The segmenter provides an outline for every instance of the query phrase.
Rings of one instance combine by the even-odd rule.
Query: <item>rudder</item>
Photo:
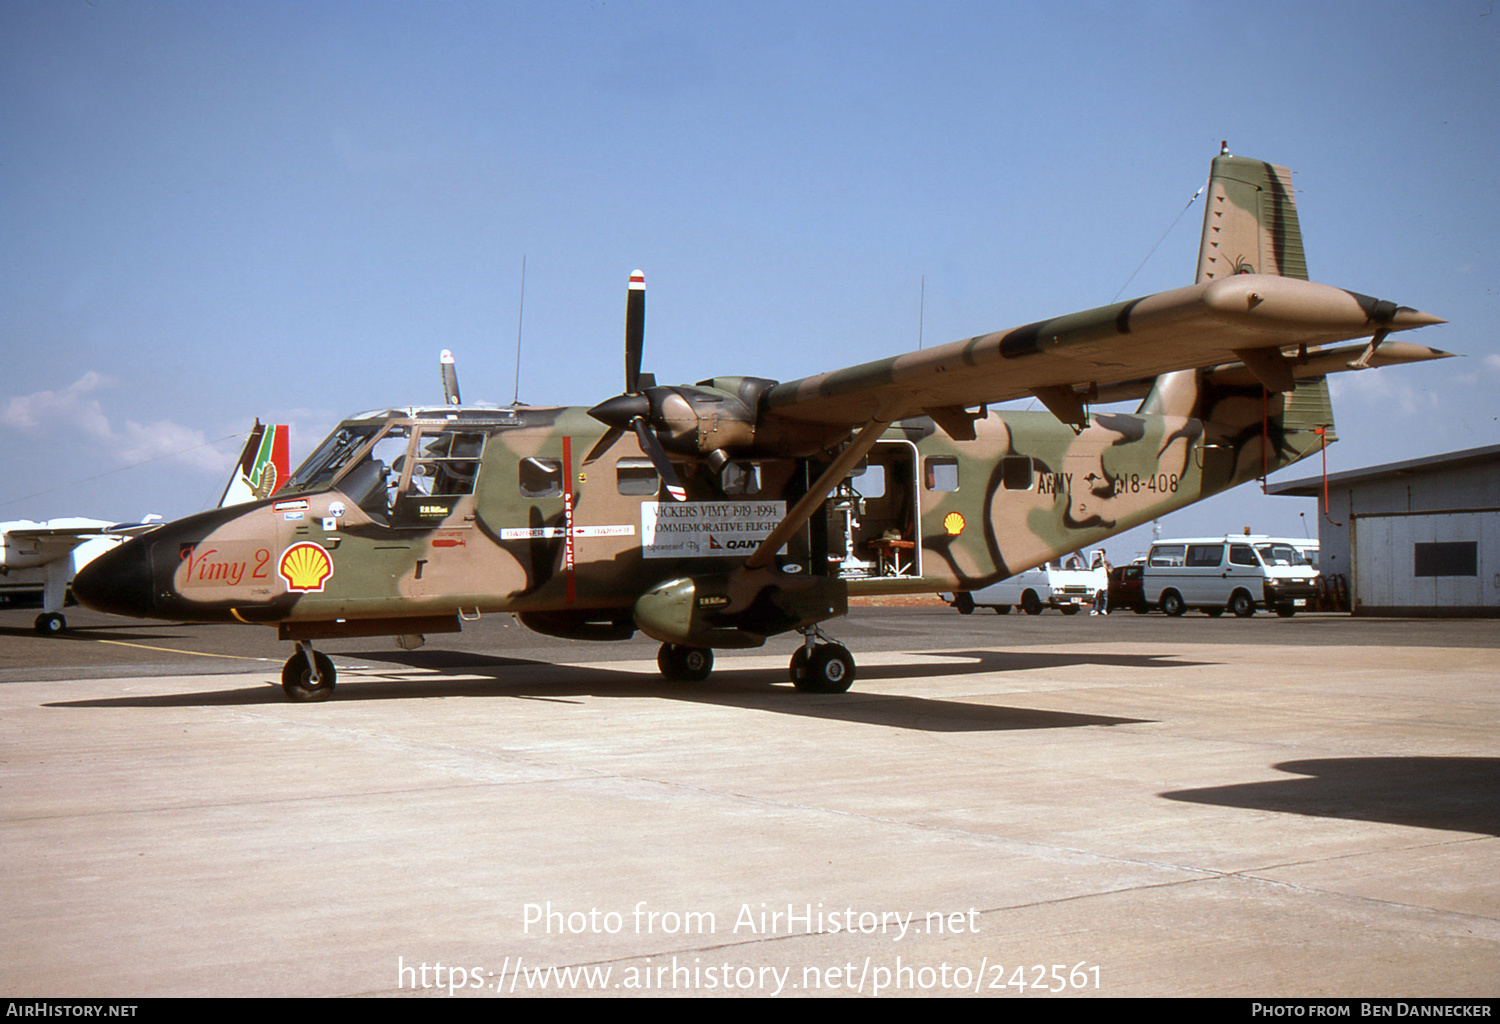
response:
[[[1223,152],[1212,162],[1196,282],[1219,279],[1236,274],[1257,273],[1309,280],[1289,169]]]

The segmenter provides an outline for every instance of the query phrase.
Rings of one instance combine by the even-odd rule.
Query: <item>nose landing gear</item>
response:
[[[297,650],[285,664],[282,674],[282,687],[287,697],[296,702],[311,702],[327,700],[333,695],[336,679],[336,669],[327,655],[315,651],[307,641],[297,640],[296,644]]]

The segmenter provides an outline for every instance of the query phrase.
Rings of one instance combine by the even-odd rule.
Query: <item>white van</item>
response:
[[[1000,582],[974,591],[940,595],[963,614],[969,614],[977,607],[990,607],[1000,614],[1007,614],[1015,605],[1031,616],[1050,606],[1070,615],[1092,605],[1095,593],[1108,585],[1103,550],[1096,550],[1086,564],[1082,555],[1076,553],[1058,562],[1050,562],[1016,574]]]
[[[1318,571],[1305,562],[1292,540],[1248,535],[1159,541],[1152,545],[1142,574],[1144,601],[1175,617],[1194,607],[1214,617],[1228,610],[1241,617],[1252,616],[1258,607],[1270,608],[1285,617],[1314,606],[1318,593]]]

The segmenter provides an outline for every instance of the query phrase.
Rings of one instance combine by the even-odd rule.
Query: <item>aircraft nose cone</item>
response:
[[[72,583],[73,593],[79,602],[93,610],[134,617],[149,617],[153,609],[153,590],[149,545],[143,538],[128,541],[98,557],[79,570]]]

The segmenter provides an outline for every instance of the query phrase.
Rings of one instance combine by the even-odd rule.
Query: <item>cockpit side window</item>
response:
[[[352,502],[376,520],[397,525],[412,525],[446,517],[458,500],[475,492],[487,431],[449,423],[425,424],[408,420],[390,420],[383,423],[340,425],[297,470],[280,493],[310,492],[336,486]]]
[[[423,433],[420,439],[418,456],[412,471],[413,486],[422,493],[434,496],[459,496],[472,494],[480,467],[485,435],[478,431],[444,430],[436,433]]]

